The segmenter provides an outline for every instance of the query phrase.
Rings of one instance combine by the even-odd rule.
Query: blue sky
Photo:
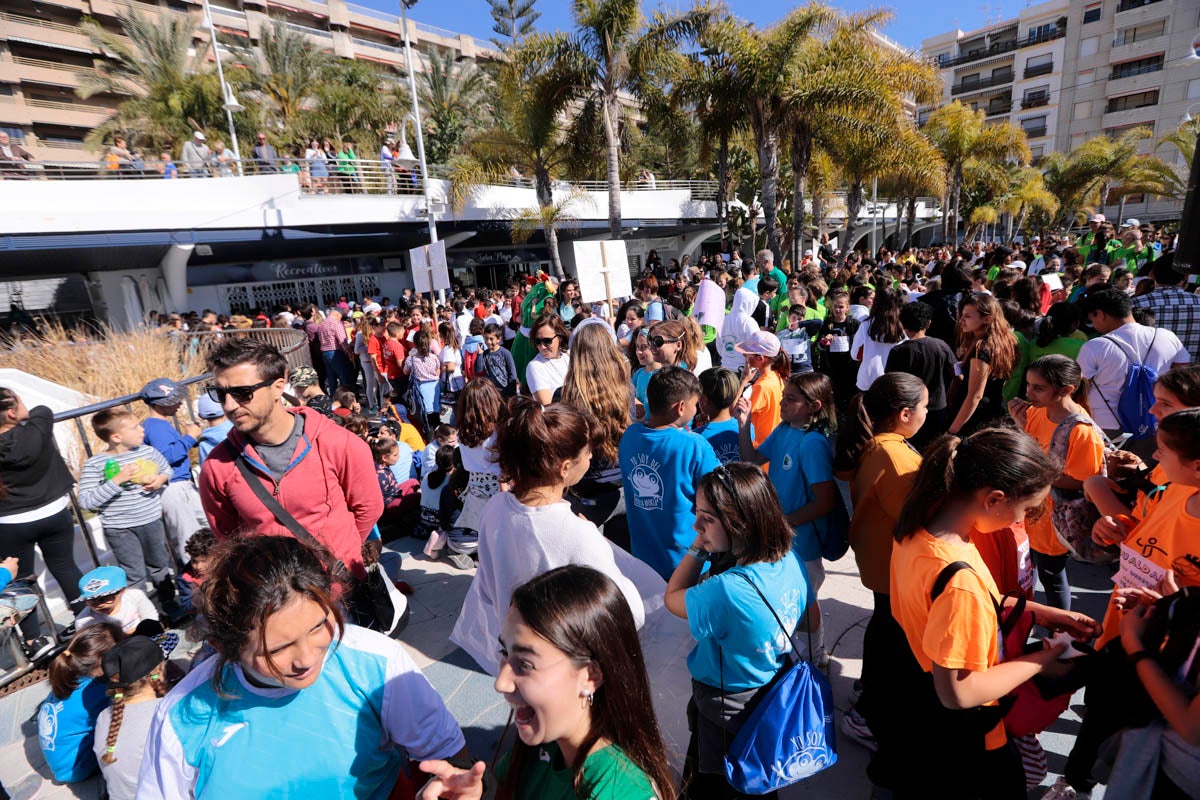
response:
[[[1015,16],[1025,4],[1022,0],[968,0],[965,6],[960,0],[907,0],[891,3],[896,18],[885,28],[884,33],[905,46],[918,47],[922,39],[949,30],[955,25],[966,32],[997,19]],[[491,20],[487,0],[421,0],[409,14],[415,20],[487,40],[491,35]],[[796,0],[726,0],[726,4],[734,14],[762,25],[769,24],[797,5]],[[536,0],[536,8],[543,14],[537,24],[542,30],[569,29],[571,0]],[[847,11],[857,11],[888,4],[861,0],[843,0],[833,4]],[[359,4],[398,13],[399,7],[395,0],[353,0]],[[657,8],[657,2],[643,2],[647,9]],[[677,7],[683,4],[673,0],[666,7]]]

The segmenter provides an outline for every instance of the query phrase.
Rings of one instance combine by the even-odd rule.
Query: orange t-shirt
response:
[[[1068,450],[1063,472],[1066,476],[1081,481],[1101,473],[1104,462],[1104,442],[1090,425],[1078,424],[1071,430],[1068,440]],[[1025,525],[1033,551],[1053,556],[1065,554],[1069,551],[1058,539],[1051,520],[1052,500],[1048,497],[1045,505],[1037,519],[1030,518]],[[1049,453],[1052,438],[1058,424],[1048,418],[1046,409],[1031,407],[1026,412],[1026,431],[1037,440],[1045,452]]]
[[[1004,595],[1014,592],[1020,592],[1033,599],[1035,581],[1027,529],[1024,523],[1017,523],[1012,526],[989,534],[972,533],[971,541],[988,567],[999,592]]]
[[[1158,566],[1172,569],[1179,586],[1200,586],[1200,517],[1189,513],[1187,503],[1200,489],[1190,486],[1173,484],[1158,495],[1162,498],[1151,507],[1149,514],[1133,530],[1124,543]],[[1103,632],[1097,643],[1097,648],[1119,635],[1120,613],[1110,599],[1103,623]]]
[[[775,370],[767,370],[751,388],[751,403],[750,420],[753,425],[754,435],[753,443],[756,448],[761,446],[780,423],[780,411],[783,389],[783,381]]]
[[[904,503],[910,493],[921,462],[921,455],[898,434],[884,433],[875,436],[866,444],[850,483],[851,495],[855,512],[851,522],[849,536],[863,585],[874,592],[889,593],[891,553],[894,541],[893,531]]]
[[[1135,502],[1129,515],[1139,520],[1144,518],[1162,498],[1163,492],[1158,490],[1150,495],[1138,490]],[[1152,470],[1149,476],[1149,481],[1157,487],[1163,487],[1168,481],[1164,470],[1161,465],[1156,465]]]
[[[892,554],[890,589],[892,614],[901,627],[916,658],[924,671],[931,672],[933,664],[952,670],[984,671],[1000,662],[999,630],[994,603],[1000,595],[986,564],[973,543],[934,537],[923,529],[903,541],[895,544]],[[938,575],[948,564],[963,560],[972,570],[961,570],[953,576],[940,596],[931,603],[930,596]],[[1007,736],[1002,722],[985,736],[985,747],[990,750],[1006,746]]]

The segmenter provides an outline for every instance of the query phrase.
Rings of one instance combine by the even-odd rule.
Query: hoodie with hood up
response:
[[[288,409],[304,418],[303,434],[284,474],[277,481],[246,437],[234,428],[223,442],[212,450],[202,467],[198,490],[212,531],[221,539],[242,531],[262,535],[293,535],[257,497],[241,475],[235,459],[244,455],[253,473],[295,519],[359,578],[365,575],[360,548],[382,513],[384,505],[370,449],[365,442],[310,408]]]
[[[760,301],[758,296],[754,291],[742,287],[735,292],[730,311],[725,317],[720,336],[720,347],[721,365],[737,372],[745,363],[745,357],[736,350],[735,346],[748,340],[753,333],[759,330],[759,326],[752,316]]]

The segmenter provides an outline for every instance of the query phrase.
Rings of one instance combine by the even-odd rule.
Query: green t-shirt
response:
[[[1058,337],[1045,347],[1038,346],[1034,341],[1029,346],[1029,364],[1043,356],[1055,354],[1065,356],[1077,361],[1082,345],[1087,341],[1087,336],[1078,330],[1069,336]]]
[[[782,310],[777,321],[776,332],[788,329],[789,322],[790,306]],[[803,321],[818,319],[824,319],[824,315],[818,310],[806,306]]]
[[[1023,386],[1028,366],[1031,362],[1030,355],[1030,342],[1018,331],[1013,331],[1017,339],[1016,360],[1012,374],[1004,383],[1002,392],[1003,398],[1006,403],[1019,395]]]
[[[1154,248],[1143,244],[1142,251],[1137,251],[1132,247],[1119,247],[1113,250],[1111,256],[1111,262],[1115,268],[1123,267],[1134,275],[1142,266],[1155,260],[1155,253]]]
[[[616,745],[610,745],[591,754],[584,762],[580,785],[587,792],[583,800],[654,800],[657,796],[649,779]],[[556,742],[536,747],[526,758],[515,795],[516,800],[577,800],[570,771]],[[496,775],[503,782],[508,770],[510,752],[497,763]]]

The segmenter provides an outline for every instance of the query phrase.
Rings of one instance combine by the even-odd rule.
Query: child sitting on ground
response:
[[[97,436],[107,444],[107,448],[84,462],[79,485],[79,501],[84,508],[99,511],[105,538],[123,572],[134,585],[141,585],[148,580],[161,590],[168,583],[171,563],[163,520],[162,494],[171,474],[170,467],[159,451],[145,444],[143,426],[132,412],[119,408],[100,411],[92,418],[92,426]]]
[[[376,465],[376,472],[384,502],[384,510],[379,522],[383,524],[392,524],[401,522],[420,506],[420,483],[414,479],[409,479],[402,482],[398,481],[391,468],[399,463],[400,453],[399,443],[394,439],[384,437],[374,439],[369,442]]]
[[[49,665],[50,693],[43,702],[38,713],[39,745],[56,781],[66,783],[81,781],[95,774],[99,765],[93,752],[93,741],[97,717],[109,703],[104,684],[94,679],[100,673],[102,657],[123,637],[119,627],[109,624],[96,624],[79,631]]]
[[[425,475],[436,468],[436,458],[439,450],[445,446],[458,447],[458,431],[454,426],[447,424],[441,424],[434,430],[433,439],[424,449],[422,453],[421,474]]]
[[[97,567],[84,574],[79,581],[80,599],[87,606],[76,616],[76,628],[80,630],[89,625],[99,623],[116,624],[126,636],[136,634],[150,636],[158,635],[164,631],[158,612],[146,594],[139,589],[127,587],[127,577],[123,568],[112,566]]]
[[[98,717],[93,748],[98,759],[110,800],[133,800],[136,794],[144,747],[159,700],[168,692],[164,654],[158,643],[145,636],[133,636],[119,643],[102,658],[103,681],[113,702],[112,706],[103,710]],[[125,744],[117,755],[117,745],[123,730]]]
[[[354,391],[348,387],[339,387],[335,392],[333,398],[333,414],[343,417],[348,417],[361,414],[361,406]]]
[[[456,447],[445,445],[438,449],[433,469],[427,471],[421,483],[421,516],[419,526],[415,534],[419,538],[431,539],[426,553],[431,555],[442,547],[444,540],[441,523],[440,512],[443,493],[456,470],[455,463]]]

